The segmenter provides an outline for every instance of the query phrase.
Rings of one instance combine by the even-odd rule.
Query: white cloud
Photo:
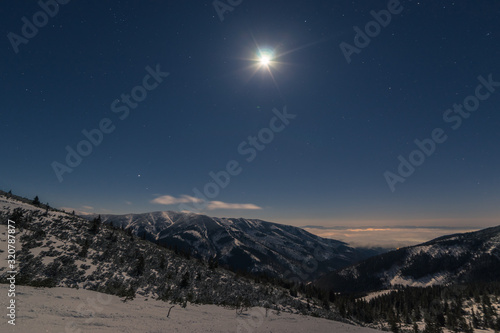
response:
[[[82,206],[83,209],[88,210],[94,210],[94,208],[90,206]]]
[[[152,203],[167,205],[177,204],[182,203],[198,203],[203,201],[204,200],[198,198],[187,195],[181,195],[183,196],[177,198],[169,195],[164,195],[152,200]]]
[[[235,209],[254,210],[258,210],[263,208],[253,204],[247,204],[227,203],[219,201],[212,201],[208,203],[207,207],[209,210],[220,209]]]
[[[205,201],[199,198],[194,197],[187,195],[181,195],[180,197],[176,197],[167,195],[160,196],[150,202],[157,204],[170,205],[185,203],[203,203],[202,205],[206,207],[208,210],[223,209],[231,209],[254,210],[263,209],[255,204],[247,203],[243,204],[235,203],[228,203],[220,201]]]

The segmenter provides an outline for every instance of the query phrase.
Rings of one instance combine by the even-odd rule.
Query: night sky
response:
[[[47,15],[36,1],[13,1],[3,4],[0,19],[3,39],[1,43],[1,141],[0,188],[29,198],[38,195],[44,203],[88,212],[123,213],[190,209],[210,215],[255,218],[295,225],[343,226],[348,225],[488,226],[500,224],[500,30],[498,1],[329,1],[105,1],[64,1],[57,7],[47,0]],[[75,153],[67,162],[68,148]],[[415,141],[423,142],[420,151]]]

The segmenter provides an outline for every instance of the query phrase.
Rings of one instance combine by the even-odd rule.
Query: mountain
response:
[[[28,200],[0,192],[0,257],[7,263],[7,255],[15,255],[15,262],[10,262],[14,267],[0,266],[0,284],[13,283],[18,287],[24,285],[36,287],[65,287],[90,290],[120,296],[126,301],[138,296],[180,304],[184,307],[189,303],[218,305],[237,309],[238,314],[253,306],[259,306],[273,310],[341,320],[340,316],[330,308],[328,303],[296,289],[292,291],[289,285],[273,283],[269,280],[247,278],[198,259],[187,257],[133,235],[131,231],[126,231],[101,223],[97,219],[90,221],[41,204],[34,205]],[[11,281],[12,274],[7,272],[14,269],[18,272]],[[11,250],[6,252],[8,240]]]
[[[394,286],[407,286],[422,287],[436,285],[498,281],[500,276],[500,226],[474,232],[444,236],[419,245],[403,248],[373,257],[359,263],[331,273],[326,274],[315,282],[316,286],[339,292],[365,292],[390,288]]]
[[[379,253],[374,250],[353,248],[340,241],[322,238],[296,227],[253,219],[235,218],[217,218],[198,214],[167,211],[139,214],[117,215],[101,215],[102,221],[115,227],[130,230],[137,235],[160,245],[191,253],[192,255],[206,260],[213,259],[234,271],[246,271],[257,274],[261,273],[282,278],[301,281],[311,281],[320,275],[349,265]],[[92,220],[97,215],[83,216]]]

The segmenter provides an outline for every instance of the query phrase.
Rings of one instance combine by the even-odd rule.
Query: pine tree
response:
[[[425,320],[426,325],[423,331],[423,333],[443,333],[443,329],[431,318],[430,317],[426,317]]]
[[[90,246],[90,243],[87,238],[86,238],[84,242],[81,246],[81,249],[78,255],[81,257],[85,258],[87,256],[88,250]]]
[[[208,264],[209,269],[213,270],[218,267],[218,262],[216,258],[214,257],[209,259]]]
[[[38,197],[39,196],[35,196],[34,201],[33,199],[32,204],[36,205],[36,206],[40,205],[40,201]]]
[[[467,333],[474,333],[474,330],[471,323],[469,326],[466,322],[465,324],[464,328],[465,326],[464,332]]]
[[[137,264],[135,270],[135,274],[139,276],[143,274],[144,273],[145,265],[145,260],[142,254],[139,254]]]
[[[474,329],[475,329],[479,328],[479,321],[475,313],[474,309],[472,309],[472,324]]]
[[[189,284],[189,273],[187,270],[184,274],[180,283],[179,286],[181,289],[186,288]]]
[[[89,230],[92,234],[96,235],[98,231],[101,224],[101,219],[100,214],[98,218],[94,218],[91,223],[91,226]]]
[[[391,332],[395,333],[399,333],[400,331],[399,324],[399,320],[397,320],[396,316],[392,310],[390,310],[388,320],[388,322],[390,326]]]

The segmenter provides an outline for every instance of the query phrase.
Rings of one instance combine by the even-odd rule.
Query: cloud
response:
[[[209,210],[222,209],[231,209],[254,210],[263,209],[255,204],[247,203],[242,204],[238,203],[228,203],[220,201],[205,201],[199,198],[194,197],[187,195],[181,195],[180,197],[176,197],[167,195],[160,196],[150,202],[157,204],[170,205],[185,203],[200,203]]]
[[[88,210],[94,210],[94,208],[90,206],[82,206],[83,209]]]
[[[198,203],[203,201],[204,200],[198,198],[186,195],[182,195],[182,196],[178,198],[168,195],[164,195],[152,200],[152,203],[167,205],[177,204],[184,203]]]
[[[227,203],[219,201],[212,201],[208,203],[207,207],[209,210],[220,209],[235,209],[254,210],[258,210],[263,208],[253,204],[245,204]]]

